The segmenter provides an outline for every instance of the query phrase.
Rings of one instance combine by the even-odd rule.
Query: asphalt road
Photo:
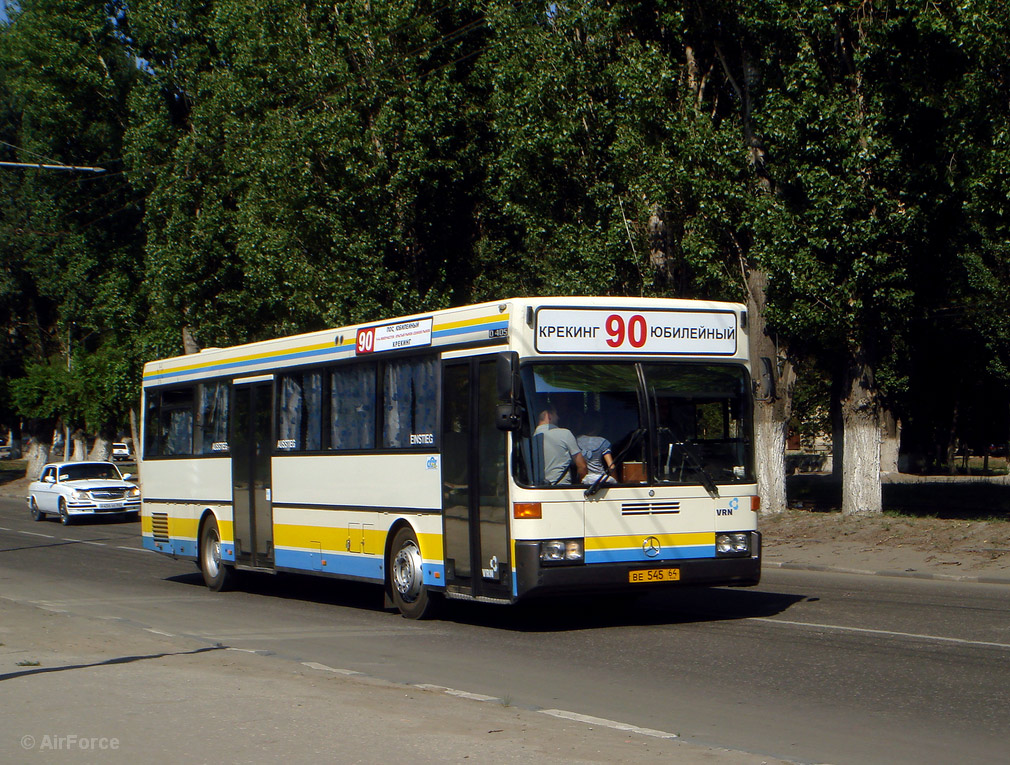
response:
[[[414,623],[382,609],[379,588],[311,577],[258,575],[245,577],[238,592],[208,593],[194,565],[140,550],[139,523],[107,520],[64,528],[56,522],[32,523],[22,502],[0,498],[0,592],[9,599],[73,613],[130,620],[138,628],[203,640],[404,683],[436,685],[494,697],[520,707],[559,709],[679,734],[684,740],[803,762],[951,763],[1005,761],[1010,705],[1010,587],[779,570],[766,571],[761,587],[748,589],[687,589],[630,600],[547,602],[512,609],[451,603],[441,619]]]

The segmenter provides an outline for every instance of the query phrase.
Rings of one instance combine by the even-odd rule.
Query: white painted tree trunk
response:
[[[71,441],[72,446],[70,459],[73,461],[82,461],[86,459],[86,439],[83,430],[77,430],[72,434]]]
[[[103,435],[98,435],[87,458],[93,460],[105,461],[109,460],[111,449],[110,443]]]
[[[901,425],[890,410],[882,409],[880,418],[881,438],[881,464],[880,469],[882,473],[892,473],[899,472],[899,457]]]
[[[50,449],[48,445],[32,437],[29,442],[27,450],[27,458],[26,477],[30,478],[34,480],[40,476],[43,466],[49,461]]]
[[[767,277],[763,272],[752,269],[747,273],[748,301],[748,329],[752,373],[756,379],[766,371],[761,358],[770,359],[771,365],[770,374],[775,387],[774,396],[767,392],[765,400],[755,401],[755,455],[758,490],[762,515],[776,514],[785,511],[787,505],[785,452],[788,421],[790,417],[795,376],[791,364],[783,360],[784,351],[766,331],[765,312],[767,288]]]
[[[786,423],[778,420],[775,416],[773,404],[757,403],[755,407],[755,442],[757,481],[761,503],[761,514],[778,514],[786,508],[787,501],[785,456],[786,440]]]
[[[843,515],[882,514],[880,428],[878,401],[871,367],[857,354],[849,362],[842,409],[844,435],[843,440],[842,509]]]

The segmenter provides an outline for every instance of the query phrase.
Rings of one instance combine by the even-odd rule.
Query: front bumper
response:
[[[688,585],[731,586],[751,586],[759,583],[761,572],[761,554],[760,533],[753,532],[754,547],[752,554],[741,557],[692,558],[651,563],[643,561],[546,566],[541,563],[539,542],[517,542],[516,547],[516,568],[517,598],[566,593],[640,591]],[[630,583],[629,579],[631,572],[652,568],[677,568],[680,574],[679,581]]]
[[[86,515],[128,513],[139,513],[141,509],[141,502],[139,498],[132,500],[86,501],[67,501],[67,510],[69,515]]]

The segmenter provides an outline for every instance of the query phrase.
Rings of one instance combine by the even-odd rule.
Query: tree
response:
[[[20,1],[3,30],[0,51],[3,153],[10,160],[105,167],[108,172],[93,176],[23,168],[3,169],[0,179],[5,191],[0,205],[0,247],[3,251],[3,306],[12,331],[7,341],[37,368],[66,366],[71,352],[83,359],[97,349],[135,361],[131,336],[139,323],[141,242],[138,204],[118,168],[122,132],[126,124],[125,101],[136,72],[119,42],[115,20],[106,9],[87,2]],[[106,431],[121,422],[133,397],[104,402],[106,419],[87,424],[82,408],[97,403],[75,395],[51,376],[36,376],[14,391],[25,412],[47,410],[46,418],[58,415],[70,426],[91,424],[93,432]],[[32,372],[13,369],[13,378]],[[34,391],[37,401],[25,401],[25,396]],[[47,380],[54,386],[47,391],[40,386]],[[57,412],[49,404],[60,402]]]

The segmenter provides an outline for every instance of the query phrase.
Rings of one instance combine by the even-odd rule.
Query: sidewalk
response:
[[[361,676],[346,676],[324,667],[215,647],[188,638],[159,635],[127,623],[58,613],[0,598],[0,762],[201,763],[205,762],[378,763],[402,757],[417,765],[444,763],[631,763],[662,761],[693,764],[746,765],[776,761],[748,754],[698,746],[658,736],[658,732],[618,730],[598,722],[561,719],[539,710],[514,708],[500,701],[458,697],[442,690],[398,685]]]

